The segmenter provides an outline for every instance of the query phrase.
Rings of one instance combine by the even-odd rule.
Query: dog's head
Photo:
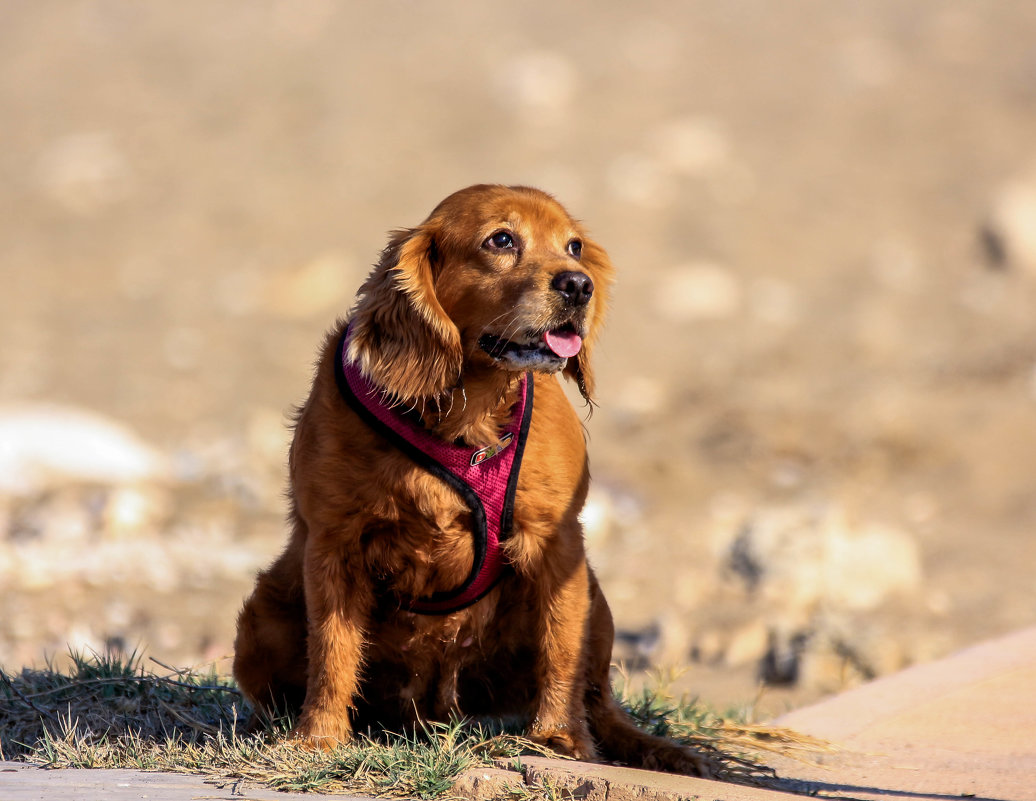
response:
[[[481,185],[467,188],[447,197],[418,228],[396,231],[362,289],[351,317],[352,331],[348,356],[374,383],[402,402],[433,398],[458,385],[464,370],[473,365],[509,371],[560,371],[574,380],[588,402],[594,389],[589,355],[601,324],[613,270],[607,255],[553,197],[533,188]]]

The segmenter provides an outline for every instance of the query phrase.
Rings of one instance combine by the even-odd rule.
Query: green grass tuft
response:
[[[291,722],[284,719],[269,721],[264,732],[245,733],[251,710],[231,682],[215,674],[176,669],[156,662],[165,672],[149,672],[139,654],[72,654],[72,666],[66,671],[25,669],[13,676],[0,671],[0,758],[28,760],[46,767],[129,768],[202,774],[230,781],[242,780],[290,791],[352,792],[418,799],[448,798],[458,776],[467,769],[494,763],[515,765],[523,753],[552,754],[506,728],[461,722],[425,724],[418,732],[360,737],[350,744],[328,752],[307,750],[286,738]],[[710,754],[725,779],[762,784],[773,774],[744,753],[761,747],[784,751],[795,743],[764,729],[720,717],[695,701],[671,698],[662,690],[651,688],[623,696],[626,707],[643,729],[685,742]],[[547,799],[564,797],[564,791],[554,786],[527,787],[516,774],[514,798]]]

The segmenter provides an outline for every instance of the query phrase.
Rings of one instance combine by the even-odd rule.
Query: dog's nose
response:
[[[566,303],[576,306],[582,306],[588,303],[594,291],[594,285],[589,276],[584,273],[575,271],[564,271],[555,275],[551,283],[552,288],[559,292],[564,299]]]

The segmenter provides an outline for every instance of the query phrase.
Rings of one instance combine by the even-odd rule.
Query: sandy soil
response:
[[[324,328],[344,309],[391,228],[417,223],[443,195],[475,181],[528,182],[556,193],[609,249],[621,274],[597,366],[601,407],[588,423],[597,487],[590,547],[624,634],[622,653],[649,663],[690,664],[682,684],[719,703],[750,700],[766,659],[798,658],[826,630],[829,654],[794,674],[770,672],[811,695],[1036,621],[1036,314],[1036,5],[1002,1],[604,3],[589,10],[558,4],[309,2],[135,4],[115,2],[7,3],[0,28],[0,403],[57,402],[91,409],[124,422],[173,460],[181,483],[145,515],[163,549],[137,557],[167,572],[91,573],[37,529],[18,528],[30,506],[87,503],[79,488],[5,500],[8,543],[40,541],[39,558],[65,562],[61,580],[13,581],[0,598],[0,659],[8,667],[36,660],[63,640],[93,644],[115,635],[164,659],[199,661],[228,653],[234,613],[255,567],[279,548],[285,414],[306,393],[311,360]],[[785,578],[788,552],[754,545],[748,571],[735,558],[737,538],[787,509],[823,510],[805,529],[858,545],[875,531],[917,557],[916,570],[896,573],[895,557],[849,560],[843,576],[879,590],[873,599],[813,593],[797,604]],[[206,548],[238,554],[206,572],[196,564]],[[79,536],[89,550],[100,535],[88,526]]]

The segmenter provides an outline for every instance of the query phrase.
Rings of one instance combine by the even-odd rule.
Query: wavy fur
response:
[[[240,688],[260,710],[292,708],[299,712],[294,735],[311,745],[332,746],[371,724],[393,729],[452,715],[509,717],[524,721],[530,737],[580,759],[608,759],[675,772],[707,775],[710,763],[694,751],[638,730],[612,698],[609,680],[613,627],[610,611],[586,558],[579,516],[590,483],[583,427],[559,384],[558,372],[574,379],[589,402],[594,390],[591,353],[603,320],[612,267],[605,253],[552,197],[531,188],[481,185],[452,194],[417,228],[397,231],[363,287],[352,313],[353,338],[348,357],[391,399],[417,411],[429,432],[476,448],[495,442],[511,414],[521,372],[534,372],[535,400],[514,502],[512,535],[502,544],[511,569],[492,591],[467,608],[440,616],[408,613],[405,600],[455,588],[470,574],[474,551],[469,509],[457,493],[373,432],[340,397],[334,380],[336,346],[346,323],[341,321],[325,342],[309,398],[299,412],[289,458],[292,531],[288,546],[258,580],[239,617],[234,669]],[[558,335],[582,337],[583,348],[566,362],[549,345]],[[560,275],[576,271],[589,282],[577,300],[556,287]],[[510,342],[506,353],[485,344]]]

